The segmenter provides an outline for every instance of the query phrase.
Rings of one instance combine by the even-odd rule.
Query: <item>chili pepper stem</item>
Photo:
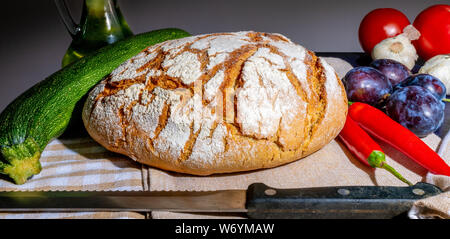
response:
[[[406,179],[399,173],[396,170],[386,163],[383,162],[381,166],[381,168],[382,168],[388,171],[400,180],[409,185],[410,186],[414,185]]]
[[[382,168],[386,170],[392,174],[400,180],[410,186],[414,185],[406,179],[399,173],[393,168],[385,162],[385,155],[383,152],[376,150],[372,151],[372,152],[367,159],[370,165],[375,168]]]

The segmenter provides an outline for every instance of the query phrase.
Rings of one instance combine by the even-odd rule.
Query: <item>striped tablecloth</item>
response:
[[[44,151],[40,160],[43,168],[40,174],[36,175],[23,185],[16,185],[6,180],[0,180],[0,191],[22,191],[29,190],[33,191],[64,190],[82,190],[89,191],[102,190],[106,191],[135,190],[135,191],[144,190],[142,171],[143,166],[123,156],[111,153],[88,137],[76,139],[56,139],[49,144]],[[0,213],[0,218],[146,218],[145,214],[133,212],[99,212],[55,213]]]

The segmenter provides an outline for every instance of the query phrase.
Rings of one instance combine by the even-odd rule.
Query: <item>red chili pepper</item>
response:
[[[385,169],[390,172],[399,179],[409,185],[413,185],[409,181],[404,178],[394,169],[385,162],[385,155],[381,148],[360,126],[348,116],[343,128],[340,133],[339,137],[344,144],[353,155],[361,162],[368,166],[375,168],[381,168]]]
[[[379,109],[364,103],[357,102],[351,104],[349,108],[349,116],[365,130],[374,136],[392,146],[412,159],[426,169],[435,174],[450,176],[450,168],[442,158],[419,138],[415,134],[392,119]]]

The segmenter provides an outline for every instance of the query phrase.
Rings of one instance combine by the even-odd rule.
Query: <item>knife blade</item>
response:
[[[107,211],[132,211],[141,212],[160,211],[205,213],[216,212],[222,213],[231,212],[245,213],[250,218],[276,218],[295,219],[318,218],[392,218],[408,211],[416,200],[423,199],[443,192],[433,184],[420,183],[407,187],[383,186],[355,186],[321,187],[290,189],[281,189],[273,188],[261,183],[253,183],[245,190],[193,191],[22,191],[0,192],[0,211],[5,212],[70,212]]]

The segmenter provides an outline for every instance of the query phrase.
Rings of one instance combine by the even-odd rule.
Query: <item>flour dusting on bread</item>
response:
[[[206,34],[168,41],[149,47],[117,68],[91,91],[83,111],[83,119],[87,130],[94,139],[108,149],[128,156],[133,159],[146,164],[168,170],[200,175],[241,171],[273,167],[299,159],[321,148],[335,137],[343,126],[347,111],[345,92],[332,67],[317,57],[310,51],[279,34],[248,32]]]

